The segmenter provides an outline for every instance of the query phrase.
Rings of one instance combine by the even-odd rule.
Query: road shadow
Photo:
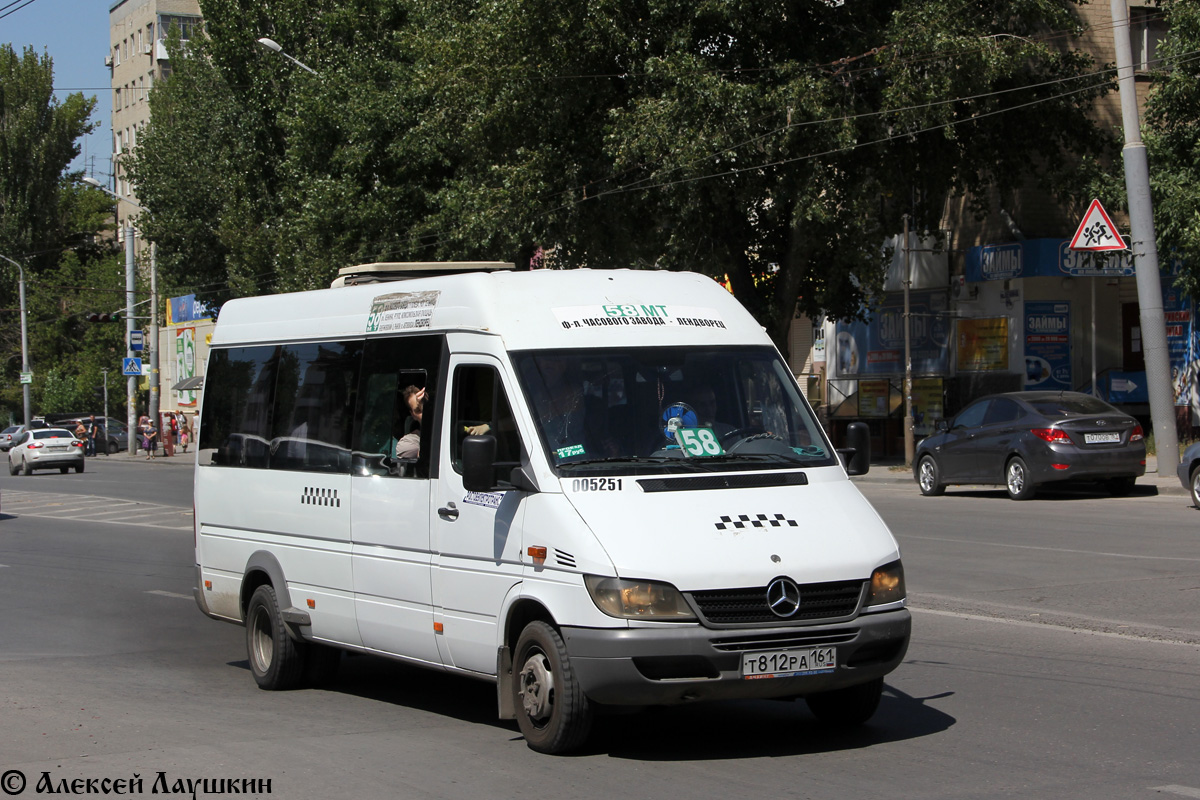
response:
[[[606,756],[643,761],[681,761],[784,756],[848,750],[927,736],[948,730],[957,720],[926,703],[933,698],[913,697],[887,685],[878,710],[869,723],[849,731],[834,731],[811,715],[804,701],[755,700],[710,702],[684,706],[656,707],[613,714],[598,713],[588,742],[571,756]],[[336,679],[322,690],[415,709],[505,731],[512,740],[522,739],[516,721],[496,718],[496,687],[490,683],[411,666],[370,655],[346,654]],[[249,670],[247,661],[230,662],[230,666]]]
[[[1106,499],[1116,501],[1159,496],[1158,486],[1150,484],[1136,484],[1128,494],[1123,496],[1112,496],[1102,485],[1082,484],[1062,484],[1039,487],[1031,502],[1046,501],[1061,502],[1083,500]],[[1004,488],[962,487],[948,487],[943,497],[952,499],[985,498],[1001,499],[1007,502],[1012,502]]]

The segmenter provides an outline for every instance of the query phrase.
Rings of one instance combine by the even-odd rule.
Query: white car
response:
[[[22,430],[22,426],[18,425],[12,425],[0,432],[0,450],[7,451],[12,447],[13,442],[13,438],[17,436]]]
[[[85,459],[84,442],[76,437],[68,430],[60,428],[41,428],[23,432],[8,453],[10,475],[15,475],[20,471],[29,476],[36,469],[58,469],[65,474],[72,466],[78,474],[85,470]]]

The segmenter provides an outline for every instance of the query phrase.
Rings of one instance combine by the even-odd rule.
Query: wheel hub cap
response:
[[[526,714],[532,719],[539,720],[548,717],[550,713],[550,696],[553,689],[553,677],[546,657],[542,654],[537,654],[526,660],[519,677],[519,696]]]

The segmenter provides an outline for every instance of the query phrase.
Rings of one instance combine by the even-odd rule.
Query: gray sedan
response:
[[[1190,492],[1193,504],[1200,509],[1200,442],[1191,445],[1185,450],[1180,463],[1177,468],[1177,474],[1182,486]]]
[[[1137,420],[1095,397],[1079,393],[1039,391],[991,395],[972,402],[952,420],[938,422],[937,432],[919,443],[914,460],[914,476],[923,495],[939,495],[951,484],[1003,484],[1014,501],[1033,498],[1039,486],[1054,482],[1079,481],[1101,482],[1114,497],[1128,494],[1145,471],[1146,453],[1143,429]]]

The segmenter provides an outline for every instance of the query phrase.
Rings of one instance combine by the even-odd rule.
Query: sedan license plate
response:
[[[1089,444],[1104,443],[1120,443],[1120,434],[1115,432],[1109,433],[1087,433],[1084,435],[1085,443]]]
[[[792,648],[748,653],[744,653],[742,669],[744,679],[779,678],[828,673],[834,672],[836,665],[836,647],[813,647],[811,648]]]

